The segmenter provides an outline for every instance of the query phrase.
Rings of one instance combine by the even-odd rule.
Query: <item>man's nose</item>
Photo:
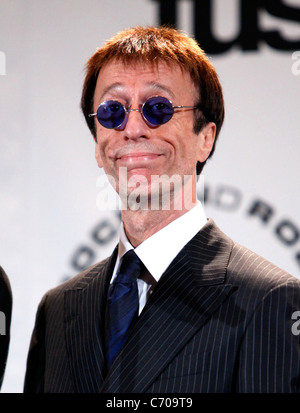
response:
[[[132,108],[130,110],[129,108],[126,118],[126,123],[124,127],[124,131],[125,135],[128,139],[138,139],[142,137],[145,138],[148,136],[149,132],[149,127],[146,122],[139,108]]]

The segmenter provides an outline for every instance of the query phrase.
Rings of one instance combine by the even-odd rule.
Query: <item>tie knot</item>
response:
[[[123,257],[118,278],[121,277],[128,277],[132,280],[137,280],[138,276],[140,275],[141,269],[142,264],[139,258],[134,251],[135,250],[129,250]]]

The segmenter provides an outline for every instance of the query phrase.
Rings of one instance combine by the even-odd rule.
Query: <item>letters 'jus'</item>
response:
[[[287,39],[284,34],[280,34],[280,29],[265,29],[260,26],[260,15],[264,12],[274,17],[274,25],[277,18],[293,22],[300,22],[300,7],[284,4],[284,0],[235,0],[239,26],[239,30],[234,39],[225,42],[214,36],[213,29],[216,25],[215,16],[215,12],[218,2],[215,0],[191,0],[192,4],[192,12],[191,21],[193,21],[195,38],[199,41],[201,45],[208,54],[219,54],[227,52],[234,46],[238,46],[244,51],[251,51],[258,50],[259,46],[264,42],[271,48],[284,51],[292,51],[300,49],[300,39],[297,40]],[[180,0],[151,0],[159,3],[159,16],[160,24],[170,24],[176,27],[178,26],[177,11],[177,6]]]
[[[4,52],[0,51],[0,75],[6,75],[6,57]]]

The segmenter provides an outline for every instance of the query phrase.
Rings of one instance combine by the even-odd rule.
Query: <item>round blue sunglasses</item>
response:
[[[140,109],[128,109],[121,103],[115,100],[108,100],[101,103],[98,108],[96,113],[89,114],[88,116],[92,117],[96,116],[100,124],[106,128],[110,129],[119,128],[124,128],[128,118],[129,112],[137,111],[141,113],[146,123],[151,126],[158,126],[167,123],[172,117],[174,113],[174,109],[195,109],[199,106],[174,106],[170,100],[164,97],[156,96],[148,99],[142,104]]]

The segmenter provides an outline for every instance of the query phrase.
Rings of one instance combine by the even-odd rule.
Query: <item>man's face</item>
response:
[[[166,175],[170,178],[175,175],[180,176],[189,175],[195,178],[197,161],[203,162],[207,157],[213,144],[215,128],[213,123],[206,126],[198,135],[194,133],[194,111],[190,109],[182,109],[177,112],[175,108],[175,113],[170,121],[162,125],[154,127],[147,125],[140,112],[130,112],[125,126],[119,129],[105,129],[96,119],[96,133],[97,137],[96,152],[96,157],[99,167],[103,167],[107,175],[114,179],[119,193],[119,167],[127,168],[127,180],[135,180],[142,185],[141,181],[151,183],[151,177]],[[140,63],[133,65],[125,65],[118,61],[113,60],[103,67],[99,73],[94,96],[94,111],[96,112],[100,103],[106,100],[117,100],[127,108],[139,108],[149,98],[155,96],[162,96],[168,98],[174,105],[195,106],[197,95],[196,88],[189,74],[176,65],[168,65],[161,61],[158,65],[148,65]]]

